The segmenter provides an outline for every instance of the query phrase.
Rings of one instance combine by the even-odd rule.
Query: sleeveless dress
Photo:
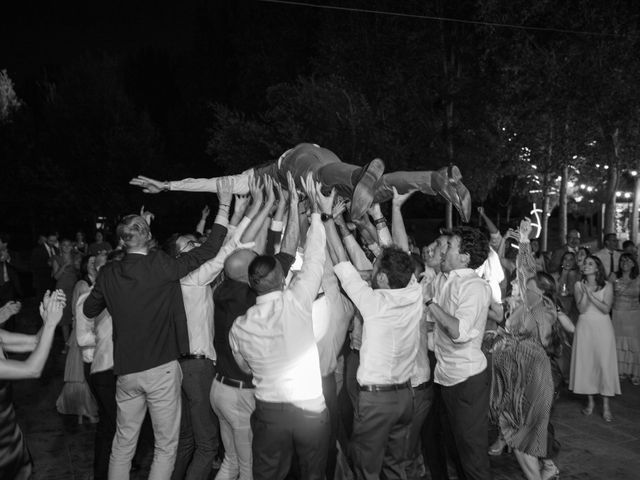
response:
[[[12,389],[11,382],[0,379],[0,479],[27,479],[31,471],[32,461],[22,432],[16,421],[16,417],[12,399]],[[0,345],[0,359],[5,359],[4,354]]]
[[[587,310],[579,315],[574,337],[572,352],[569,389],[578,394],[599,394],[605,396],[612,396],[621,393],[620,388],[614,331],[610,316],[602,312],[589,302]],[[595,291],[593,296],[603,301],[605,288]]]
[[[626,280],[619,277],[614,283],[614,301],[612,313],[612,318],[616,341],[619,374],[628,375],[634,378],[640,378],[640,276],[634,279]]]

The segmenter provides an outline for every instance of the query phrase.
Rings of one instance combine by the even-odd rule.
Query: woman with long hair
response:
[[[43,327],[37,335],[28,335],[10,332],[0,329],[0,478],[4,479],[25,480],[31,478],[32,468],[32,461],[22,431],[17,423],[12,398],[11,380],[37,378],[41,375],[51,347],[56,327],[60,320],[65,303],[65,297],[62,291],[57,290],[50,294],[47,290],[40,306],[40,314],[43,320]],[[26,360],[20,361],[6,358],[4,352],[32,352]],[[8,307],[4,306],[0,309],[0,324],[7,320],[10,315],[4,315]]]
[[[78,344],[77,337],[76,310],[78,298],[90,290],[95,280],[97,273],[95,266],[96,256],[87,256],[82,258],[80,269],[82,277],[76,284],[71,297],[73,325],[73,329],[68,341],[69,349],[66,357],[63,388],[56,402],[56,407],[59,413],[69,415],[76,415],[80,424],[85,416],[93,423],[97,422],[98,407],[89,387],[87,378],[93,356],[93,350],[86,348],[82,351]]]
[[[634,386],[640,385],[640,279],[638,262],[631,253],[623,253],[620,257],[618,271],[613,282],[614,290],[614,300],[612,314],[613,327],[615,333],[619,373],[621,379],[628,376]]]
[[[600,394],[603,398],[603,418],[607,423],[613,420],[609,399],[620,392],[614,331],[609,313],[612,305],[614,292],[612,284],[606,280],[604,266],[598,257],[590,255],[584,261],[581,281],[575,284],[575,296],[577,307],[580,313],[576,327],[573,344],[569,387],[575,394],[588,394],[588,405],[581,411],[585,415],[592,415],[595,405],[594,395]]]
[[[516,261],[516,271],[517,279],[506,320],[505,331],[493,348],[492,363],[491,416],[498,423],[503,441],[512,448],[527,480],[549,479],[558,475],[558,469],[549,458],[548,439],[549,420],[554,393],[554,385],[550,358],[561,346],[561,330],[555,298],[555,283],[552,277],[544,272],[537,272],[535,260],[530,250],[529,237],[531,230],[530,220],[526,219],[520,223],[518,253]]]
[[[69,339],[72,323],[71,300],[74,287],[78,278],[78,273],[80,265],[80,257],[74,252],[72,242],[67,238],[63,238],[60,243],[60,253],[52,258],[52,273],[56,283],[56,289],[60,289],[64,291],[65,295],[68,300],[60,323],[65,343],[63,353],[67,352],[68,347],[67,343]]]

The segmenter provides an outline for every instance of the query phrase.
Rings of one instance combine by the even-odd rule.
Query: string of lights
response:
[[[414,14],[399,12],[368,9],[321,4],[314,4],[289,0],[259,0],[260,2],[265,3],[277,4],[320,9],[342,11],[354,13],[362,13],[391,16],[424,20],[437,21],[488,26],[500,28],[505,28],[536,31],[562,33],[579,35],[596,36],[618,38],[623,36],[604,32],[587,31],[546,27],[532,26],[511,24],[454,18]]]

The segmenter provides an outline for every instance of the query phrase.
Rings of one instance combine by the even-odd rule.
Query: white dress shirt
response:
[[[206,192],[217,192],[217,180],[221,177],[215,177],[213,178],[186,178],[181,180],[168,182],[170,191]],[[234,180],[233,193],[241,195],[249,193],[248,182],[253,174],[253,168],[239,174],[226,177]]]
[[[604,248],[593,255],[597,257],[602,261],[604,267],[605,273],[605,277],[607,280],[611,273],[611,257],[613,254],[613,259],[614,273],[618,270],[619,265],[619,261],[621,253],[620,251],[616,250],[611,251],[606,248]]]
[[[490,247],[488,256],[484,263],[475,270],[480,277],[488,281],[492,292],[492,301],[495,303],[502,303],[502,293],[500,287],[500,283],[505,279],[504,270],[500,262],[500,258],[494,249]]]
[[[373,289],[363,280],[358,272],[350,262],[341,262],[334,267],[335,272],[347,294],[361,313],[363,320],[362,343],[360,350],[360,365],[357,372],[357,380],[360,385],[387,385],[407,382],[413,374],[420,336],[419,323],[423,312],[422,289],[413,275],[407,287],[396,289]]]
[[[231,236],[227,235],[227,241],[221,248],[218,254],[184,277],[180,281],[186,317],[189,340],[190,353],[196,355],[204,355],[211,360],[216,361],[216,355],[213,344],[214,338],[214,309],[212,289],[208,285],[223,271],[225,259],[237,248],[250,248],[254,242],[244,245],[239,243],[239,239],[251,221],[248,217],[244,217]]]
[[[79,346],[94,345],[93,360],[91,367],[91,374],[100,372],[112,369],[114,364],[113,357],[113,338],[112,319],[106,308],[97,316],[93,318],[87,318],[83,312],[84,302],[91,292],[89,291],[79,296],[77,304],[77,315],[76,319],[77,331],[76,333]]]
[[[435,301],[444,311],[458,319],[459,323],[459,336],[453,341],[436,321],[435,346],[435,351],[437,362],[434,374],[434,381],[444,386],[452,386],[462,382],[468,378],[484,371],[487,365],[487,361],[481,348],[491,297],[491,289],[487,281],[479,277],[474,270],[467,268],[452,270],[448,275],[440,272],[434,281]]]
[[[337,358],[346,337],[348,328],[355,311],[353,304],[347,297],[340,292],[338,279],[335,275],[328,255],[327,254],[322,282],[322,288],[325,294],[313,301],[312,315],[313,329],[319,354],[321,373],[323,377],[334,373],[337,367]]]
[[[255,305],[248,310],[246,314],[237,318],[229,334],[230,345],[235,357],[247,364],[253,375],[256,399],[266,402],[291,403],[303,409],[319,412],[325,410],[318,351],[313,333],[312,316],[312,305],[318,293],[322,279],[325,257],[326,235],[319,214],[313,214],[305,245],[305,259],[300,271],[286,289],[258,296]]]

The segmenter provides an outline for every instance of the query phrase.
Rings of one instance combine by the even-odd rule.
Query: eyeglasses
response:
[[[198,247],[202,244],[201,243],[195,240],[190,240],[178,251],[178,255],[185,253],[185,249],[186,251],[189,247],[194,248]]]

